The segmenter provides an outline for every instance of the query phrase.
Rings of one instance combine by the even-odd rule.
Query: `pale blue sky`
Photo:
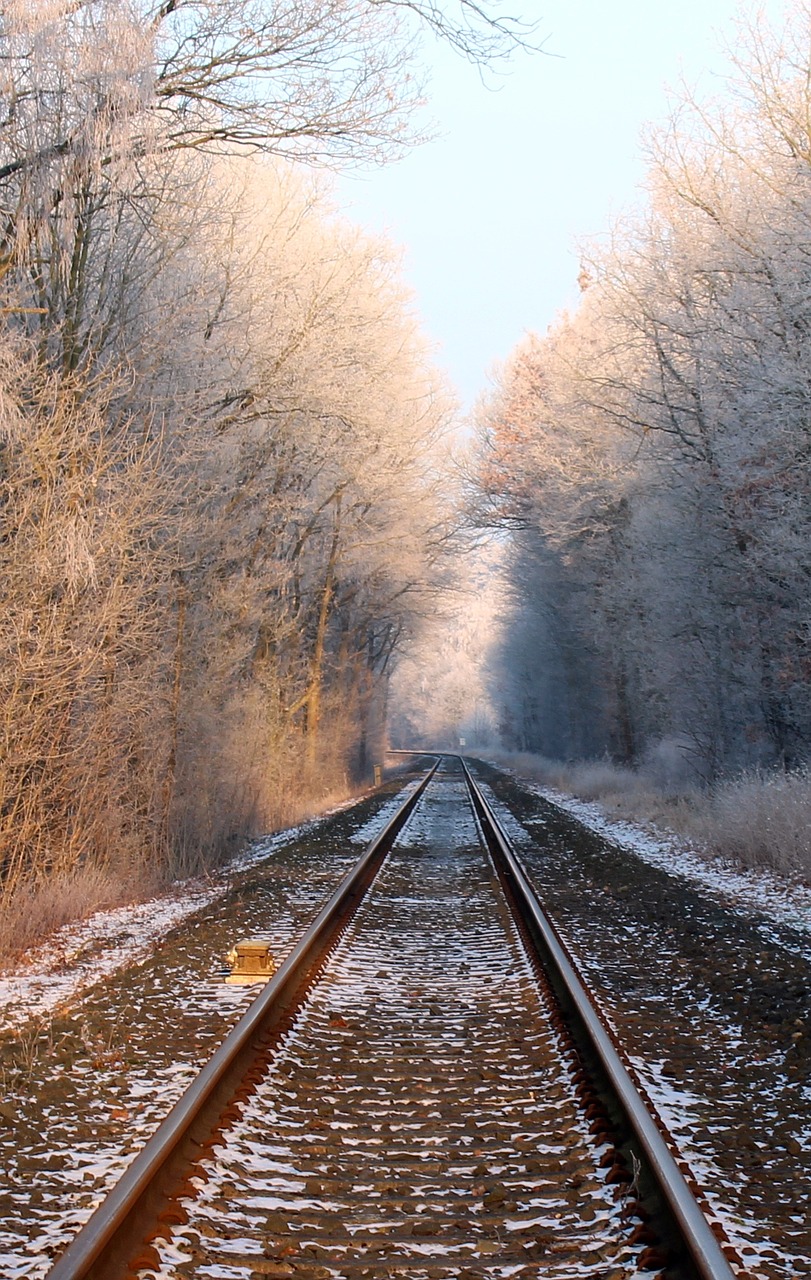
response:
[[[615,214],[642,199],[644,167],[640,138],[643,127],[668,116],[668,91],[683,79],[711,93],[722,92],[726,65],[722,41],[734,41],[738,0],[525,0],[514,7],[538,18],[550,57],[521,57],[495,93],[484,87],[475,69],[446,53],[435,63],[430,106],[440,136],[389,167],[338,182],[338,197],[355,220],[386,233],[405,250],[405,276],[415,292],[427,335],[437,344],[437,357],[467,405],[486,387],[488,370],[508,353],[528,328],[543,332],[561,310],[577,305],[578,241],[604,232]],[[779,14],[780,0],[764,0],[764,9]]]

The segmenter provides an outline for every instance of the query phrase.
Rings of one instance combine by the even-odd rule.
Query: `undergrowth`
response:
[[[153,878],[143,875],[137,880],[130,879],[110,870],[90,865],[77,868],[44,881],[34,883],[22,881],[0,901],[0,963],[13,961],[67,924],[87,917],[101,910],[108,910],[139,899],[144,900],[155,895],[158,887]]]
[[[12,967],[31,949],[45,942],[62,927],[85,919],[97,912],[146,901],[169,891],[179,883],[214,873],[249,842],[246,837],[227,844],[221,840],[216,847],[209,843],[207,856],[198,842],[179,843],[172,856],[158,864],[128,860],[120,866],[100,866],[91,862],[38,881],[20,880],[9,893],[0,894],[0,967]],[[300,790],[288,789],[272,818],[260,834],[270,834],[327,812],[353,794],[345,775],[343,781],[314,799]]]
[[[523,776],[581,799],[597,803],[610,816],[651,823],[688,838],[697,850],[709,857],[721,857],[749,869],[766,869],[798,881],[811,882],[811,770],[807,766],[791,772],[758,770],[703,788],[683,783],[677,787],[665,788],[643,768],[636,770],[605,761],[562,763],[527,753],[491,752],[487,755]]]

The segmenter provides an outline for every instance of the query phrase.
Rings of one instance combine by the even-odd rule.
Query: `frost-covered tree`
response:
[[[156,207],[173,208],[175,237],[194,233],[194,205],[182,198],[175,204],[165,198],[168,184],[183,185],[182,168],[169,162],[182,152],[264,151],[314,162],[380,159],[413,138],[411,122],[422,91],[415,57],[419,31],[429,31],[472,59],[487,61],[508,55],[524,38],[527,28],[489,3],[422,4],[420,0],[291,0],[281,4],[260,0],[77,0],[8,0],[0,14],[4,74],[0,88],[0,254],[5,286],[4,308],[38,334],[44,357],[71,372],[95,358],[127,317],[118,304],[141,285],[155,255],[153,219]]]
[[[702,778],[757,763],[793,764],[811,748],[808,441],[809,221],[811,198],[807,125],[809,7],[799,3],[779,40],[755,23],[735,96],[723,108],[687,106],[653,143],[648,214],[616,227],[610,247],[593,253],[579,312],[517,354],[479,415],[483,444],[478,480],[478,518],[515,528],[514,576],[537,630],[542,683],[560,668],[545,618],[567,619],[568,652],[586,654],[597,736],[590,748],[637,761],[663,741],[675,743]],[[563,682],[570,695],[583,694],[584,674],[575,671]]]
[[[200,562],[200,573],[214,577],[204,596],[221,608],[230,639],[214,658],[230,689],[247,677],[267,688],[266,712],[293,741],[303,741],[310,767],[317,767],[329,742],[353,742],[362,758],[369,728],[380,734],[387,673],[392,655],[425,605],[447,530],[435,456],[451,414],[451,400],[431,369],[387,245],[369,239],[329,212],[313,186],[288,173],[252,165],[243,189],[236,241],[239,245],[238,297],[249,318],[235,347],[227,323],[218,339],[230,341],[233,373],[227,416],[216,429],[208,529],[211,546]],[[201,673],[213,660],[201,658]]]
[[[295,806],[361,773],[380,748],[392,655],[432,606],[449,521],[437,457],[453,407],[419,335],[390,247],[364,238],[334,214],[320,182],[261,152],[303,155],[311,160],[380,154],[400,139],[413,89],[409,24],[423,23],[473,57],[489,57],[513,42],[517,29],[482,4],[445,8],[348,0],[306,6],[223,0],[211,4],[54,0],[37,6],[9,2],[0,16],[4,54],[0,148],[3,417],[0,505],[5,630],[0,672],[4,709],[0,791],[0,870],[4,887],[85,866],[172,868],[296,811]]]

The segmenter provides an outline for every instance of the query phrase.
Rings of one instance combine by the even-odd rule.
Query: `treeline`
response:
[[[419,336],[391,251],[336,217],[322,182],[292,162],[380,158],[404,140],[419,87],[409,58],[420,21],[473,58],[489,58],[513,44],[517,32],[478,5],[461,5],[459,23],[422,4],[316,0],[306,5],[223,0],[204,5],[176,0],[9,0],[0,16],[0,644],[0,896],[88,867],[119,878],[194,866],[366,770],[379,747],[391,658],[428,609],[441,577],[447,518],[437,458],[453,409]]]
[[[497,685],[505,744],[560,759],[604,756],[708,781],[752,767],[791,767],[808,759],[811,742],[811,6],[800,2],[779,36],[757,23],[740,36],[736,79],[722,104],[682,103],[671,125],[650,140],[649,208],[616,227],[610,241],[583,262],[581,306],[542,338],[530,336],[516,351],[477,414],[480,446],[472,498],[476,523],[509,531],[507,560],[513,607],[500,642]]]

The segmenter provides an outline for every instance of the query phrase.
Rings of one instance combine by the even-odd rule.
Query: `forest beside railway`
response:
[[[476,511],[481,524],[508,531],[507,569],[515,603],[511,626],[503,630],[501,715],[511,745],[560,759],[602,756],[632,765],[656,756],[708,782],[752,766],[791,769],[808,761],[811,738],[811,5],[801,3],[784,31],[773,34],[757,19],[738,38],[737,79],[717,103],[682,102],[669,127],[650,134],[647,208],[616,225],[608,241],[583,259],[580,306],[543,337],[530,336],[516,351],[477,413],[481,447],[475,481]]]
[[[811,741],[811,7],[799,3],[782,33],[754,24],[738,36],[736,80],[722,102],[683,101],[669,126],[650,135],[649,199],[644,212],[619,221],[610,237],[582,259],[582,304],[542,338],[530,335],[513,354],[476,414],[481,446],[475,481],[476,514],[482,524],[506,532],[513,611],[500,654],[500,719],[508,745],[560,759],[607,755],[618,762],[680,769],[708,782],[751,767],[792,769],[807,762]]]
[[[381,749],[388,669],[397,650],[433,609],[446,569],[450,525],[443,454],[456,407],[421,337],[393,248],[352,226],[334,210],[320,168],[387,158],[413,139],[421,88],[416,42],[421,28],[478,63],[491,63],[522,42],[521,27],[482,6],[325,0],[277,5],[260,0],[39,0],[6,0],[0,19],[0,897],[17,915],[67,915],[218,859],[252,833],[273,828],[367,779]]]
[[[478,706],[454,707],[458,736],[535,757],[524,765],[591,799],[655,792],[646,812],[660,812],[663,795],[703,811],[713,845],[748,860],[811,873],[811,270],[811,5],[791,5],[784,29],[770,31],[759,13],[732,33],[734,76],[713,102],[684,93],[668,125],[649,132],[645,207],[619,220],[608,235],[582,253],[581,304],[542,335],[528,334],[500,371],[474,413],[477,439],[469,475],[470,520],[475,529],[496,532],[503,586],[490,611],[498,623]],[[462,627],[458,660],[477,639]]]
[[[391,731],[440,746],[476,743],[528,754],[543,773],[582,760],[581,788],[646,786],[727,806],[709,839],[737,855],[748,832],[793,870],[810,866],[811,546],[808,449],[811,388],[811,5],[801,0],[779,36],[754,22],[739,39],[738,81],[719,103],[685,102],[650,142],[649,202],[583,258],[581,306],[542,336],[527,336],[476,408],[465,477],[451,459],[459,409],[423,338],[392,247],[355,227],[333,207],[325,168],[388,158],[416,139],[422,94],[416,38],[422,28],[481,65],[525,44],[526,28],[498,16],[500,5],[412,0],[313,0],[305,6],[253,0],[6,0],[0,15],[0,946],[7,921],[36,928],[217,862],[252,834],[283,824],[366,781]],[[464,598],[472,540],[497,548]],[[390,676],[408,671],[408,714],[390,717]],[[466,654],[465,624],[479,634]]]

